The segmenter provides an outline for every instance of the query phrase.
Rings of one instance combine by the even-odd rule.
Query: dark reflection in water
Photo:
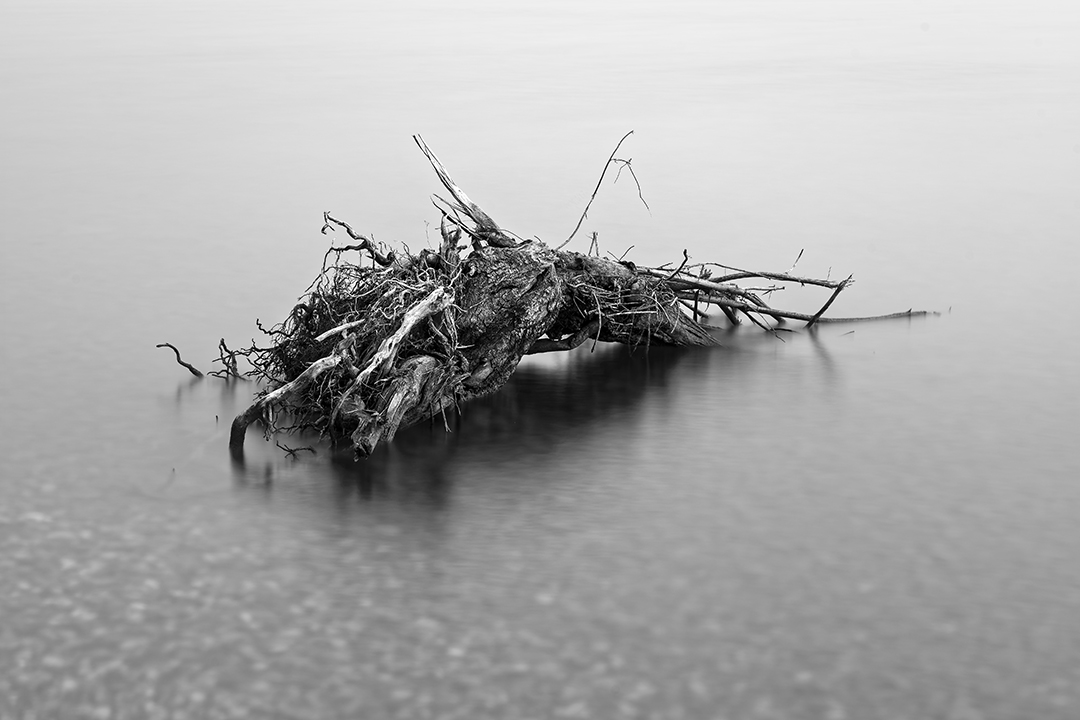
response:
[[[569,354],[527,359],[498,393],[464,404],[459,411],[401,431],[392,443],[381,445],[371,457],[356,462],[349,448],[331,448],[314,438],[281,438],[284,445],[295,447],[312,443],[318,454],[302,452],[293,457],[249,437],[247,459],[233,457],[234,484],[243,491],[319,508],[340,520],[353,515],[376,516],[391,506],[421,526],[453,511],[457,487],[462,481],[488,478],[470,491],[481,495],[507,491],[536,499],[560,485],[577,492],[596,484],[596,478],[643,472],[664,472],[665,461],[674,472],[682,462],[696,463],[723,449],[733,458],[745,447],[752,453],[799,425],[801,415],[819,416],[844,397],[843,376],[827,345],[850,331],[829,327],[812,332],[784,331],[773,336],[748,328],[715,328],[721,346],[711,350],[655,346],[632,349],[617,345],[585,346]],[[864,334],[875,326],[885,331],[902,325],[894,321],[862,325]],[[226,404],[236,401],[237,386],[225,387]],[[643,455],[636,464],[626,454]],[[665,447],[677,453],[666,457]]]
[[[1075,436],[1080,341],[1044,308],[1073,308],[1075,284],[1045,281],[1045,269],[1078,266],[1078,12],[1059,0],[994,5],[822,2],[539,3],[318,3],[0,3],[2,192],[0,435],[0,718],[655,718],[1062,719],[1080,718],[1079,473]],[[167,340],[194,354],[218,337],[245,338],[253,316],[282,317],[321,260],[326,241],[311,218],[335,209],[381,240],[423,246],[434,212],[424,201],[437,184],[408,137],[422,131],[466,188],[509,229],[558,242],[580,210],[610,143],[632,126],[634,163],[652,214],[643,209],[630,179],[604,185],[586,223],[607,249],[653,264],[679,255],[782,270],[805,247],[800,272],[855,272],[860,284],[837,300],[836,314],[867,315],[909,307],[958,311],[939,320],[822,328],[813,333],[726,332],[717,351],[583,349],[569,358],[530,359],[502,393],[464,407],[460,416],[411,430],[363,464],[319,447],[294,459],[252,436],[244,466],[228,464],[227,421],[251,399],[250,384],[192,383],[155,344]]]
[[[501,464],[546,457],[549,453],[587,445],[592,432],[622,421],[652,395],[660,398],[676,384],[712,393],[716,385],[747,382],[738,376],[750,373],[776,343],[801,342],[803,336],[809,337],[815,378],[807,384],[828,391],[837,387],[840,371],[818,333],[781,333],[771,336],[740,328],[718,328],[714,331],[723,346],[710,351],[658,346],[635,348],[605,344],[582,348],[563,358],[527,359],[498,393],[469,402],[457,411],[399,432],[393,443],[381,445],[371,457],[357,462],[348,448],[333,449],[318,444],[320,456],[329,455],[329,462],[315,461],[302,452],[295,460],[281,456],[245,462],[243,456],[233,458],[234,477],[238,486],[265,489],[277,473],[301,460],[312,471],[328,475],[339,502],[393,500],[437,510],[449,507],[455,476],[473,463]],[[284,440],[287,446],[296,446],[315,439]],[[229,384],[226,391],[232,398],[237,388]],[[711,384],[704,379],[707,372],[713,375]],[[789,372],[807,369],[797,364]]]
[[[566,358],[528,359],[499,392],[464,404],[459,411],[401,431],[392,443],[381,445],[368,459],[354,460],[350,449],[319,447],[320,454],[329,454],[329,462],[312,460],[304,465],[322,477],[312,481],[333,488],[334,503],[341,511],[361,503],[397,503],[430,512],[446,511],[452,503],[455,479],[478,463],[498,465],[526,461],[550,462],[549,454],[570,446],[584,447],[592,430],[624,417],[651,394],[668,387],[671,375],[691,351],[680,348],[656,347],[631,349],[612,345],[597,345],[594,351],[585,347]],[[296,462],[282,457],[247,462],[241,457],[233,459],[234,478],[238,487],[266,493],[276,474]]]
[[[686,350],[667,348],[629,350],[621,347],[604,347],[593,353],[578,353],[566,369],[529,365],[520,368],[500,392],[463,405],[459,414],[448,417],[446,427],[440,422],[408,429],[373,463],[352,463],[339,459],[333,464],[343,482],[354,476],[361,483],[375,483],[396,479],[436,479],[457,453],[470,454],[477,449],[497,462],[529,455],[543,455],[570,441],[581,440],[598,418],[614,417],[638,405],[646,395],[667,384],[669,375],[685,356]]]

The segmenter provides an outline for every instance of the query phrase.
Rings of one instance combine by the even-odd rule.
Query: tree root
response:
[[[230,448],[241,454],[248,426],[260,420],[266,433],[309,431],[337,441],[347,438],[359,458],[369,455],[379,443],[391,441],[399,429],[454,409],[459,403],[495,391],[505,383],[525,354],[570,350],[589,340],[639,345],[709,346],[717,342],[702,320],[709,305],[718,306],[732,325],[744,318],[770,331],[769,321],[800,320],[809,328],[820,322],[841,321],[823,315],[852,280],[830,281],[773,272],[753,272],[712,263],[692,264],[686,250],[678,267],[641,267],[625,260],[600,258],[594,233],[589,255],[552,248],[537,240],[522,240],[504,230],[459,187],[420,136],[414,138],[452,199],[439,199],[441,244],[437,250],[397,253],[378,245],[329,213],[324,214],[323,234],[342,228],[355,244],[328,249],[320,274],[283,323],[264,331],[272,340],[270,347],[231,352],[226,367],[235,376],[235,356],[244,355],[254,367],[250,374],[269,385],[231,425]],[[820,286],[833,292],[813,315],[771,307],[761,298],[787,284]],[[763,288],[745,287],[735,281],[758,278],[775,284]],[[342,258],[353,251],[371,259],[369,268]],[[614,152],[604,169],[614,162],[629,169],[629,160],[617,160]],[[713,278],[713,268],[730,271]],[[911,311],[883,317],[920,315]]]

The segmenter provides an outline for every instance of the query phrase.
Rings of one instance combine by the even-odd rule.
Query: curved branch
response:
[[[349,224],[332,216],[327,210],[324,214],[324,224],[321,231],[324,235],[328,229],[333,230],[331,223],[335,224],[343,228],[352,239],[359,241],[360,245],[341,248],[332,248],[328,250],[326,256],[331,252],[343,252],[347,250],[365,250],[378,263],[384,267],[392,266],[396,256],[392,250],[384,254],[379,251],[370,239],[355,232]],[[324,269],[326,258],[324,256]]]
[[[196,377],[203,378],[204,374],[192,365],[182,360],[179,350],[175,346],[170,343],[162,343],[155,346],[159,348],[166,347],[172,349],[175,354],[177,363],[189,370],[190,373]]]
[[[339,355],[331,355],[315,361],[302,373],[292,381],[263,396],[257,400],[246,410],[235,418],[231,426],[229,447],[234,453],[242,450],[247,428],[254,421],[262,417],[264,410],[271,405],[305,389],[324,372],[337,366],[344,358]]]

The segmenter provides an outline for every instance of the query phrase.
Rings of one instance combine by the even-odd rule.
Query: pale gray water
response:
[[[0,11],[0,290],[5,318],[0,353],[0,718],[943,718],[1074,718],[1080,716],[1080,464],[1074,451],[1078,401],[1075,269],[1080,263],[1080,16],[1071,3],[915,3],[811,2],[458,4],[29,2],[7,1]],[[383,240],[422,246],[438,217],[426,198],[438,184],[408,136],[420,131],[469,193],[506,227],[556,243],[570,232],[615,141],[634,128],[623,155],[634,159],[651,215],[625,179],[603,190],[584,229],[599,231],[601,248],[647,263],[692,256],[783,271],[803,247],[802,272],[857,277],[833,308],[838,315],[935,308],[938,318],[842,327],[777,340],[743,328],[715,351],[625,353],[607,348],[527,364],[503,394],[468,409],[451,438],[421,429],[363,465],[327,455],[290,460],[252,436],[247,466],[230,466],[223,430],[252,390],[191,380],[156,343],[171,341],[207,370],[219,336],[241,345],[255,332],[254,320],[278,321],[317,271],[327,241],[317,232],[325,209]],[[792,294],[788,304],[814,309],[821,296]]]

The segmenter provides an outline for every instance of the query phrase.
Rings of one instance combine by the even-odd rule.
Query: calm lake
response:
[[[1080,262],[1080,11],[1073,2],[746,2],[348,3],[5,0],[0,10],[0,368],[0,719],[579,718],[886,720],[1073,719],[1080,716],[1080,465],[1076,451],[1080,338],[1071,326]],[[941,315],[770,335],[750,326],[720,333],[722,347],[708,350],[593,348],[526,361],[503,392],[465,407],[451,434],[418,427],[366,462],[318,449],[292,458],[251,431],[245,465],[230,463],[226,429],[257,388],[190,377],[158,343],[173,342],[202,370],[213,370],[219,337],[239,347],[285,315],[319,270],[329,239],[318,232],[327,209],[380,241],[418,249],[438,240],[437,179],[409,136],[419,131],[470,195],[504,227],[557,245],[570,234],[616,141],[634,129],[619,155],[632,160],[648,210],[629,177],[607,180],[571,248],[584,252],[594,230],[601,250],[648,265],[682,258],[770,270],[821,276],[856,278],[829,311],[838,317],[925,308]],[[811,313],[826,299],[820,291],[790,290],[776,303]]]

